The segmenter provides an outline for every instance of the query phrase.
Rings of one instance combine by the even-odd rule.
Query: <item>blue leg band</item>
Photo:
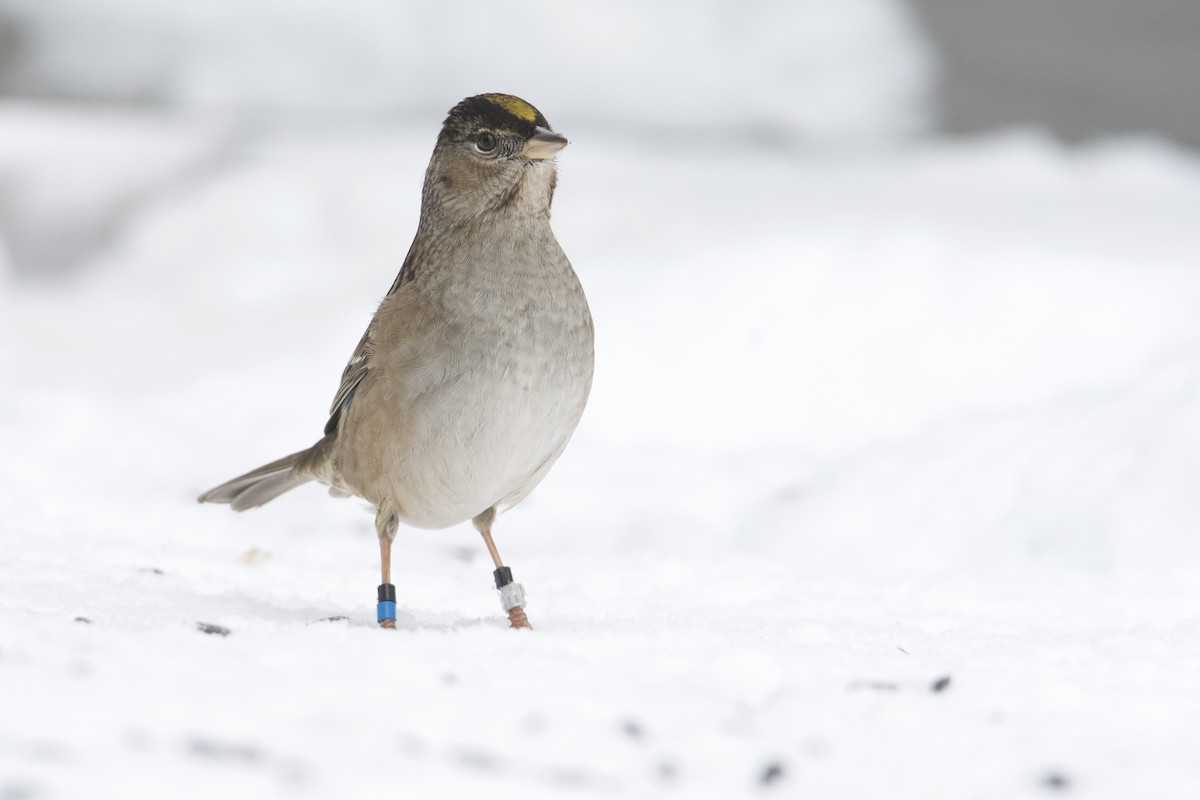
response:
[[[396,617],[395,586],[389,583],[381,584],[378,588],[377,597],[378,601],[377,608],[377,621],[381,623],[386,620],[395,621]]]

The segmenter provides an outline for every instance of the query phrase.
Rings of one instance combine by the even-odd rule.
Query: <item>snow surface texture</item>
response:
[[[12,107],[4,111],[8,141],[64,141],[87,125],[112,162],[88,175],[79,203],[133,197],[99,254],[71,280],[0,285],[0,797],[743,797],[951,797],[1200,797],[1200,269],[1200,162],[1148,141],[1065,150],[1032,134],[859,153],[734,154],[726,147],[654,147],[607,137],[546,105],[545,111],[575,143],[563,153],[555,226],[591,297],[599,336],[595,396],[575,440],[541,489],[496,524],[497,545],[528,590],[533,633],[506,630],[482,543],[468,525],[442,532],[402,530],[395,553],[399,631],[374,627],[377,552],[370,514],[311,485],[243,516],[193,500],[210,485],[315,441],[344,363],[402,259],[415,226],[419,183],[441,112],[412,127],[243,138],[222,150],[191,138],[203,126]],[[173,180],[201,160],[204,179]],[[145,147],[120,156],[131,136]]]

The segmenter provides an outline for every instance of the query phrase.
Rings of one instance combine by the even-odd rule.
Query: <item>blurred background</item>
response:
[[[527,94],[595,142],[625,139],[645,147],[761,150],[874,147],[1029,126],[1075,144],[1116,136],[1153,136],[1191,149],[1200,146],[1200,108],[1192,96],[1200,64],[1200,7],[1186,0],[1154,0],[1134,6],[1114,0],[988,3],[939,0],[852,0],[834,12],[815,2],[620,3],[570,8],[535,1],[515,10],[469,2],[448,10],[374,0],[276,2],[217,0],[192,9],[167,9],[149,0],[54,2],[3,0],[0,4],[0,96],[6,99],[5,141],[0,156],[0,225],[10,274],[46,277],[82,266],[119,233],[157,189],[183,189],[210,176],[241,143],[317,128],[344,138],[351,130],[428,126],[458,98],[491,86]],[[121,146],[152,150],[106,179],[85,177],[122,156]],[[45,131],[59,140],[34,149],[27,139]],[[62,172],[83,187],[65,192]],[[95,119],[97,130],[78,129]]]
[[[1200,796],[1194,757],[1200,694],[1177,683],[1200,668],[1200,130],[1200,5],[1192,0],[743,0],[416,4],[380,0],[0,0],[0,673],[15,705],[0,707],[0,760],[16,752],[23,778],[0,784],[0,797],[76,796],[130,771],[173,796],[211,796],[231,785],[359,797],[389,784],[382,766],[399,757],[431,796],[461,797],[506,779],[527,798],[577,790],[645,797],[673,780],[691,797],[735,797],[780,775],[821,796],[1031,796],[1065,782],[1125,796]],[[228,477],[312,443],[344,365],[414,235],[423,171],[443,116],[463,96],[506,91],[532,101],[572,143],[560,156],[554,227],[589,293],[598,330],[593,400],[573,443],[543,486],[498,525],[496,541],[530,588],[540,640],[491,639],[495,606],[472,531],[405,532],[403,648],[369,635],[376,560],[370,515],[309,485],[251,515],[195,505],[194,496]],[[903,692],[951,669],[956,693],[935,711]],[[398,662],[407,680],[389,696],[400,711],[381,721],[375,687]],[[905,696],[890,706],[844,688],[875,677]],[[199,619],[233,628],[222,648],[189,625]],[[353,621],[322,633],[307,624],[333,614]],[[640,715],[618,725],[600,697]],[[503,691],[513,714],[491,713]]]

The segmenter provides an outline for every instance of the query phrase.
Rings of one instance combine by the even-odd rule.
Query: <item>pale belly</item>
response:
[[[544,364],[530,370],[468,371],[421,397],[404,416],[412,431],[404,446],[387,455],[394,511],[403,522],[420,528],[442,528],[463,522],[494,506],[510,506],[521,500],[537,485],[561,453],[582,415],[590,382],[590,362],[587,378],[573,374],[569,366]]]

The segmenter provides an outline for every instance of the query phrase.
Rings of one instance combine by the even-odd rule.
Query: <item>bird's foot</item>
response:
[[[526,614],[522,607],[513,607],[507,611],[510,623],[510,628],[517,629],[532,629],[532,625],[530,624]]]

